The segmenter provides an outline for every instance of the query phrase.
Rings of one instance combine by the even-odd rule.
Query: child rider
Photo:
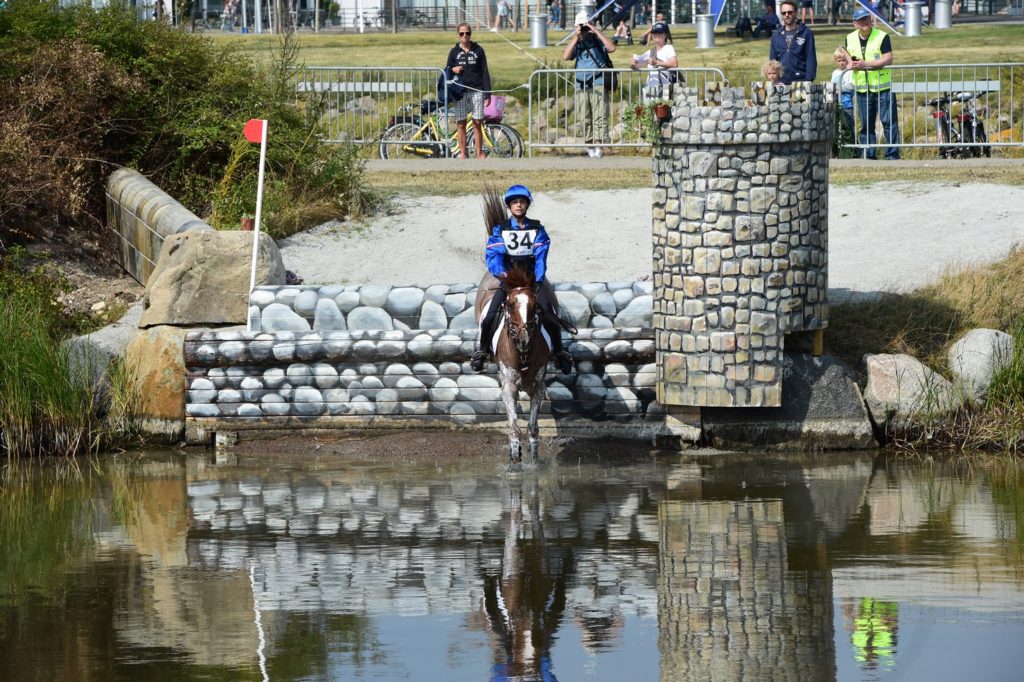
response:
[[[551,339],[553,356],[556,365],[562,374],[569,374],[573,368],[572,356],[561,347],[561,328],[557,320],[553,291],[545,280],[547,255],[550,245],[550,239],[543,225],[538,221],[525,217],[533,198],[527,187],[517,184],[508,188],[504,195],[504,201],[511,214],[508,220],[493,227],[485,248],[485,257],[488,270],[501,284],[491,300],[481,325],[478,348],[471,358],[471,368],[477,372],[482,371],[487,358],[495,321],[507,295],[504,285],[510,266],[533,268],[537,301],[541,308],[543,324]]]

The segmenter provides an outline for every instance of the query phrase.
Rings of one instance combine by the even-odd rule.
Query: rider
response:
[[[504,201],[511,214],[509,219],[493,227],[485,248],[486,263],[489,271],[501,284],[491,300],[481,325],[478,347],[471,359],[471,368],[477,372],[482,371],[488,355],[487,351],[498,313],[507,296],[504,281],[508,276],[508,269],[514,265],[518,266],[533,267],[538,303],[542,310],[543,324],[551,339],[554,359],[559,371],[564,374],[570,373],[573,367],[572,356],[562,348],[561,331],[550,286],[544,286],[547,254],[550,246],[550,239],[543,225],[538,221],[525,217],[533,198],[527,187],[517,184],[508,188],[504,195]]]

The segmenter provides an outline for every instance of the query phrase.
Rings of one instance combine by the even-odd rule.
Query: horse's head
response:
[[[532,340],[540,325],[540,320],[536,294],[533,288],[533,279],[530,274],[512,269],[505,284],[510,288],[505,303],[508,334],[520,356],[525,356],[529,349]]]

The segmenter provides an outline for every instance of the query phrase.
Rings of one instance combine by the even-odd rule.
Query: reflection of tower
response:
[[[560,545],[546,543],[540,515],[537,481],[533,480],[529,501],[530,523],[523,527],[522,487],[514,483],[509,493],[508,524],[505,537],[500,575],[484,575],[484,606],[486,615],[495,638],[494,662],[492,680],[525,680],[554,681],[551,658],[551,649],[565,610],[567,577],[571,572],[571,553]]]
[[[835,678],[831,581],[826,572],[789,570],[782,500],[777,500],[721,501],[662,501],[659,510],[661,536],[658,585],[659,603],[659,644],[662,680],[782,678],[804,680]]]

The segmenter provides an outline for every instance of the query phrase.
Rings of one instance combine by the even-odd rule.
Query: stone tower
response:
[[[783,341],[786,333],[823,329],[827,324],[827,252],[828,166],[835,108],[829,86],[801,82],[790,86],[755,86],[748,101],[742,88],[683,89],[675,98],[671,122],[663,127],[663,137],[654,157],[655,189],[653,204],[653,322],[657,360],[657,397],[662,404],[693,406],[780,406]]]

